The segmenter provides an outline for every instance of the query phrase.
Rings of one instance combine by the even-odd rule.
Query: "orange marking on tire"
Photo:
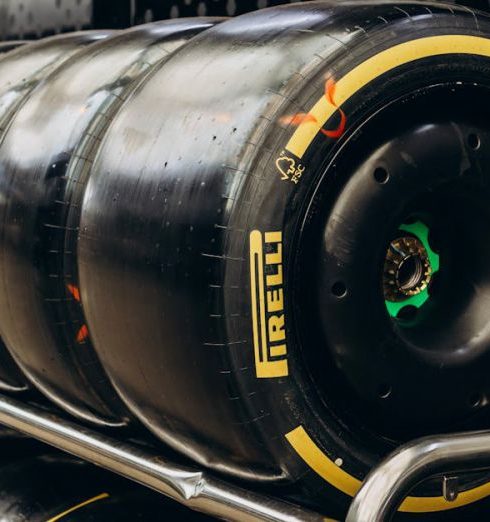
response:
[[[67,284],[67,288],[70,293],[77,302],[79,302],[81,301],[80,294],[78,287],[70,284]]]
[[[336,129],[330,130],[320,129],[320,131],[326,136],[333,139],[337,139],[341,137],[345,130],[347,119],[345,114],[343,110],[339,108],[334,99],[336,87],[336,83],[333,78],[328,78],[325,84],[325,96],[328,102],[333,106],[338,109],[340,116],[341,120],[338,127]]]
[[[76,339],[78,343],[83,343],[88,338],[89,334],[87,325],[83,324],[80,328],[77,334]]]
[[[292,115],[287,115],[280,118],[280,123],[284,125],[289,125],[298,126],[303,123],[308,122],[312,122],[317,123],[316,117],[309,113],[297,113]]]
[[[328,78],[325,83],[325,97],[328,103],[337,109],[340,115],[340,122],[337,128],[331,130],[320,128],[320,132],[329,138],[334,139],[339,139],[343,134],[345,130],[347,122],[346,116],[343,110],[339,108],[334,99],[336,88],[336,83],[333,78]],[[286,115],[280,118],[280,124],[298,126],[306,122],[318,123],[317,117],[310,113],[297,113],[293,115]]]

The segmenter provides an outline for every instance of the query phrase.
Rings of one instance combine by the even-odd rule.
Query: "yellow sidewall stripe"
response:
[[[84,507],[88,505],[103,499],[109,498],[109,493],[103,493],[78,504],[57,515],[54,517],[49,519],[47,522],[55,522],[60,520],[67,515]]]
[[[490,57],[490,40],[486,38],[466,35],[445,35],[422,38],[399,44],[375,55],[353,69],[343,77],[336,80],[335,102],[339,107],[366,85],[380,76],[397,67],[419,59],[448,54],[466,54]],[[309,112],[314,117],[303,122],[297,128],[286,146],[287,150],[299,158],[302,158],[305,152],[319,131],[338,109],[329,103],[323,95]]]
[[[338,108],[357,92],[375,79],[399,66],[421,59],[436,56],[452,54],[464,54],[490,57],[490,39],[466,35],[443,35],[412,40],[392,47],[375,55],[353,69],[340,79],[336,79],[335,101]],[[309,436],[301,425],[287,434],[286,438],[296,452],[308,466],[332,486],[350,496],[354,496],[361,487],[361,482],[338,466],[325,455]],[[329,103],[323,94],[309,112],[315,118],[307,119],[298,126],[286,146],[287,150],[301,159],[317,134],[338,109]],[[400,507],[400,511],[409,512],[432,512],[452,509],[473,503],[490,495],[490,482],[460,493],[455,501],[449,502],[443,497],[407,497]]]
[[[333,487],[352,497],[357,493],[363,483],[338,466],[326,456],[310,437],[303,427],[300,426],[286,434],[286,438],[295,451],[308,466]],[[434,497],[407,497],[400,506],[399,511],[417,513],[442,511],[456,508],[467,505],[482,499],[490,495],[490,482],[460,493],[455,501],[449,502],[442,496]]]

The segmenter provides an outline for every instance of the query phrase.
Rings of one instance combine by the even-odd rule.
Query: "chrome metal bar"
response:
[[[102,435],[34,407],[0,395],[0,423],[139,483],[165,495],[193,509],[221,519],[239,522],[264,521],[275,522],[322,522],[326,519],[318,514],[289,503],[240,488],[210,476],[207,472],[203,472],[169,462],[156,453]]]
[[[490,469],[490,431],[481,431],[449,435],[428,437],[416,440],[401,447],[390,455],[368,475],[352,503],[348,512],[346,522],[385,522],[391,519],[402,501],[415,486],[422,481],[438,474],[449,474],[462,471]],[[450,496],[453,501],[457,498],[457,491]]]

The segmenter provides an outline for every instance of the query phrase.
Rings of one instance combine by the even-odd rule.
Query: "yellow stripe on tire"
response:
[[[303,427],[299,426],[284,436],[302,460],[316,473],[333,487],[351,497],[355,496],[363,483],[333,462],[314,442]],[[480,500],[490,495],[490,482],[460,493],[454,501],[447,501],[443,496],[431,497],[407,497],[400,506],[399,511],[415,513],[435,512],[448,510],[464,506]]]
[[[340,79],[336,79],[335,104],[339,107],[370,82],[399,66],[421,59],[436,56],[451,54],[464,54],[490,57],[490,39],[475,36],[463,35],[445,35],[421,38],[396,45],[373,56],[353,69]],[[309,112],[314,118],[308,119],[299,125],[286,146],[287,150],[301,159],[309,146],[320,130],[338,109],[328,102],[323,95]]]

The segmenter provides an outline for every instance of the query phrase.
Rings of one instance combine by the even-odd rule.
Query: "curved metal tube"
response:
[[[426,437],[404,445],[390,455],[368,475],[352,503],[345,522],[385,522],[391,519],[401,502],[416,485],[425,479],[437,474],[486,469],[490,469],[490,431],[480,431],[448,435]],[[458,492],[450,498],[455,501]]]
[[[69,453],[119,474],[165,495],[192,509],[226,520],[240,522],[262,521],[275,522],[323,522],[327,519],[320,515],[295,505],[259,494],[234,486],[195,469],[168,462],[165,458],[148,450],[112,439],[104,435],[99,434],[34,407],[27,405],[0,395],[0,423],[31,436]]]

